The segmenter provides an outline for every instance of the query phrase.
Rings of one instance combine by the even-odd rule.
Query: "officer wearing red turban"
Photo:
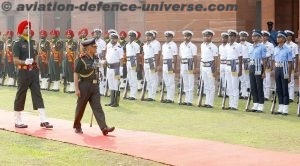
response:
[[[7,85],[10,86],[15,86],[15,82],[16,78],[15,79],[16,73],[15,66],[13,60],[12,48],[14,43],[13,38],[14,34],[13,31],[9,30],[6,33],[7,41],[6,39],[5,48],[5,69],[7,73],[8,77]]]
[[[47,41],[47,33],[45,30],[41,30],[40,33],[40,41],[38,47],[38,62],[40,70],[41,78],[41,89],[43,90],[47,90],[48,88],[49,82],[49,66],[50,50],[50,43],[51,42]]]
[[[88,30],[87,28],[83,28],[79,30],[78,34],[79,38],[78,45],[79,46],[78,49],[79,52],[83,52],[82,51],[81,43],[86,40],[87,40]]]
[[[26,95],[28,88],[30,88],[32,97],[33,106],[39,110],[41,123],[40,124],[41,127],[50,128],[54,128],[49,122],[46,117],[45,112],[43,99],[40,91],[39,78],[39,73],[38,68],[36,62],[36,56],[34,53],[34,44],[29,35],[31,27],[31,23],[27,21],[22,21],[18,27],[18,33],[19,37],[17,41],[14,43],[13,48],[14,61],[17,66],[19,70],[18,75],[18,87],[16,96],[14,104],[15,116],[15,128],[27,128],[28,126],[22,122],[21,112],[24,110]]]
[[[62,42],[59,38],[60,34],[60,31],[56,30],[52,30],[50,33],[52,40],[51,38],[50,45],[50,49],[51,49],[49,65],[50,65],[49,70],[50,68],[50,80],[53,81],[53,86],[51,90],[57,92],[59,91],[60,81],[61,66],[63,53],[63,47]]]
[[[64,74],[65,72],[64,81],[65,87],[66,85],[66,81],[70,82],[69,83],[69,86],[68,93],[75,93],[74,78],[74,62],[77,57],[77,42],[73,40],[74,34],[74,32],[70,29],[68,30],[67,30],[65,35],[67,39],[66,43],[65,44],[65,65]],[[66,89],[66,87],[63,88]]]

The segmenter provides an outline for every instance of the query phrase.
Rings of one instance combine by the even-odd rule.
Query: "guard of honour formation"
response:
[[[141,32],[131,30],[127,33],[122,30],[119,34],[114,28],[105,32],[97,28],[92,31],[92,38],[87,39],[89,29],[83,28],[78,33],[78,40],[74,40],[74,32],[70,29],[66,30],[65,40],[60,39],[60,31],[54,29],[50,33],[50,39],[46,30],[41,30],[39,34],[40,42],[33,40],[34,33],[31,29],[31,23],[25,19],[18,26],[17,38],[13,41],[14,31],[7,31],[0,42],[0,85],[18,87],[14,103],[15,127],[24,128],[28,127],[22,120],[21,114],[24,109],[27,90],[30,88],[34,109],[40,112],[41,127],[53,128],[46,117],[41,90],[59,92],[61,84],[65,93],[74,93],[78,96],[73,127],[76,133],[82,133],[81,122],[87,102],[89,102],[96,120],[103,134],[106,135],[114,130],[114,126],[109,128],[105,121],[105,116],[100,101],[100,96],[110,97],[110,102],[104,106],[119,107],[120,95],[125,100],[139,100],[151,102],[155,101],[157,93],[160,93],[160,103],[173,104],[178,94],[178,105],[193,106],[194,96],[198,97],[196,105],[200,107],[214,108],[214,101],[217,96],[223,98],[221,107],[225,110],[238,111],[239,100],[247,100],[245,111],[261,113],[265,111],[263,102],[272,100],[271,113],[277,115],[289,115],[289,104],[294,102],[297,95],[298,99],[297,115],[300,116],[299,89],[295,88],[295,77],[298,76],[299,60],[298,45],[293,42],[294,32],[289,30],[275,31],[272,22],[268,22],[268,31],[253,30],[251,36],[253,42],[248,42],[250,35],[245,31],[238,32],[232,29],[221,33],[221,43],[218,47],[212,40],[215,34],[213,30],[207,29],[202,31],[203,41],[199,47],[192,42],[194,34],[190,29],[182,31],[183,40],[178,47],[173,40],[175,31],[164,31],[165,41],[162,45],[156,38],[158,32],[154,30],[145,31],[145,42],[140,42]],[[205,104],[201,101],[205,95]],[[249,107],[252,99],[253,104],[252,108]],[[158,74],[161,68],[161,78]],[[179,80],[176,74],[179,70]],[[120,89],[124,89],[121,94]]]

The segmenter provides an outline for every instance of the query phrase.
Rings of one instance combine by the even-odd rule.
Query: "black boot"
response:
[[[118,107],[119,105],[120,95],[120,91],[115,91],[115,97],[114,102],[112,106],[113,107]]]
[[[115,91],[113,90],[111,90],[111,92],[110,96],[111,100],[109,104],[105,104],[105,106],[112,106],[114,103],[115,95]]]

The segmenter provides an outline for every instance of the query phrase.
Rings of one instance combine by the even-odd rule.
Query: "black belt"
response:
[[[203,63],[203,67],[211,67],[214,61],[211,61],[207,62],[201,62]]]
[[[145,60],[144,63],[149,63],[149,59],[153,59],[154,62],[155,60],[154,56],[153,58],[148,58],[143,60]]]
[[[232,61],[237,61],[239,59],[236,59],[232,60],[227,60],[227,65],[231,65],[232,63]]]
[[[174,63],[173,59],[164,59],[163,62],[163,64],[169,64],[167,62],[169,61],[167,60],[172,60],[172,63]]]
[[[120,65],[120,63],[111,63],[113,64],[108,64],[107,67],[111,69],[114,69],[119,67]]]
[[[181,64],[188,64],[188,62],[190,59],[194,59],[192,58],[183,58],[185,59],[181,59]]]
[[[98,83],[97,79],[88,79],[80,78],[80,81],[78,82],[83,82],[87,83],[98,84]]]
[[[136,57],[134,56],[129,56],[125,58],[127,59],[125,60],[130,61],[131,59],[132,58],[136,59]]]

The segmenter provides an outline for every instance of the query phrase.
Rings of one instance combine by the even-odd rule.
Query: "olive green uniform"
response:
[[[49,62],[50,46],[50,42],[45,39],[41,39],[41,40],[38,47],[39,51],[38,60],[40,70],[41,78],[44,79],[48,79],[49,75],[49,65],[48,67]]]
[[[96,70],[94,66],[94,59],[86,56],[82,56],[84,57],[78,58],[75,61],[75,68],[74,72],[79,74],[79,80],[78,84],[80,92],[80,97],[78,97],[75,115],[75,119],[74,123],[73,128],[81,128],[81,120],[83,116],[87,103],[89,102],[96,119],[97,122],[101,130],[102,130],[108,127],[105,121],[105,117],[100,101],[99,83],[98,72],[96,72]]]
[[[44,104],[42,96],[40,91],[39,76],[39,71],[37,67],[36,62],[31,66],[22,65],[18,65],[19,70],[18,75],[18,87],[15,99],[14,106],[14,110],[17,111],[23,111],[24,109],[25,101],[28,88],[30,89],[32,98],[33,104],[34,109],[43,108],[44,108]],[[34,42],[35,41],[31,40],[30,49],[30,57],[29,57],[28,42],[22,37],[20,37],[15,43],[13,47],[13,53],[14,57],[18,57],[19,59],[24,61],[28,58],[33,58],[34,60],[35,61],[36,60],[36,56],[34,48]]]

